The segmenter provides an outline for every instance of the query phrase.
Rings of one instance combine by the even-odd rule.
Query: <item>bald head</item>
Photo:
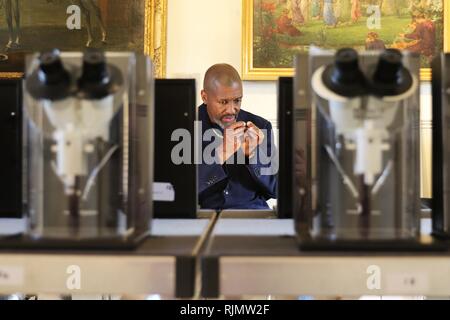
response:
[[[243,90],[242,81],[237,71],[231,66],[227,64],[216,64],[209,68],[205,75],[204,84],[204,88],[201,93],[202,99],[207,108],[208,115],[212,123],[218,124],[222,128],[228,127],[237,121],[237,118],[240,111],[243,94]]]
[[[216,64],[209,68],[205,75],[204,82],[204,90],[208,92],[214,92],[219,86],[232,87],[237,86],[242,87],[242,81],[240,77],[238,72],[231,65],[225,64]]]

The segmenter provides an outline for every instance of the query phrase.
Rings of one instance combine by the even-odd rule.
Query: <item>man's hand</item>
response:
[[[246,127],[244,138],[244,142],[242,144],[242,149],[246,157],[251,158],[255,155],[255,151],[260,144],[264,141],[265,136],[262,130],[259,129],[256,125],[251,122],[247,122]]]
[[[244,135],[246,127],[245,122],[238,122],[231,125],[227,128],[224,131],[223,139],[222,144],[218,147],[217,151],[220,162],[222,164],[224,163],[240,149],[244,139]]]

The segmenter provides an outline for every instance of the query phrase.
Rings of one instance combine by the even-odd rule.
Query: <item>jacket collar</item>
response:
[[[202,123],[203,132],[204,132],[209,129],[216,129],[221,131],[222,133],[223,131],[223,129],[218,125],[214,123],[212,123],[209,117],[207,110],[207,106],[204,104],[202,104],[199,108],[199,119]]]

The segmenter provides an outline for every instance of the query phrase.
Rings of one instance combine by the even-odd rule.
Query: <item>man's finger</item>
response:
[[[263,136],[262,131],[254,127],[246,131],[253,139],[264,139],[264,134]]]
[[[254,131],[249,130],[246,132],[247,136],[248,136],[252,139],[258,139],[259,137],[258,133]]]
[[[235,129],[230,127],[230,128],[225,129],[225,133],[226,135],[232,137],[230,136],[240,135],[241,133],[245,133],[245,129],[244,127],[240,127]]]
[[[248,127],[247,132],[251,132],[258,133],[260,132],[260,129],[255,126],[249,128]]]
[[[232,132],[233,137],[234,136],[238,136],[239,137],[245,134],[245,129],[243,128],[239,128],[241,129],[237,129]]]
[[[249,121],[246,123],[246,124],[248,128],[256,127],[256,126],[253,122]]]
[[[229,126],[228,129],[230,129],[234,130],[242,127],[245,128],[246,124],[245,122],[241,121],[239,122],[237,122]]]

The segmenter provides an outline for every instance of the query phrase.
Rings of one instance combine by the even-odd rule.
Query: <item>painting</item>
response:
[[[87,47],[100,48],[109,51],[128,51],[143,52],[151,56],[155,66],[155,75],[160,78],[165,76],[166,60],[166,16],[167,0],[129,0],[125,1],[109,0],[0,0],[0,53],[6,59],[14,53],[25,53],[57,48],[63,51],[80,51]]]
[[[440,0],[243,0],[243,52],[242,56],[243,78],[247,80],[274,80],[281,76],[292,76],[293,57],[300,52],[306,52],[313,46],[328,49],[350,47],[360,50],[374,50],[388,48],[396,48],[419,53],[421,57],[421,80],[431,80],[430,62],[437,52],[448,49],[448,30],[450,7],[448,1]]]

